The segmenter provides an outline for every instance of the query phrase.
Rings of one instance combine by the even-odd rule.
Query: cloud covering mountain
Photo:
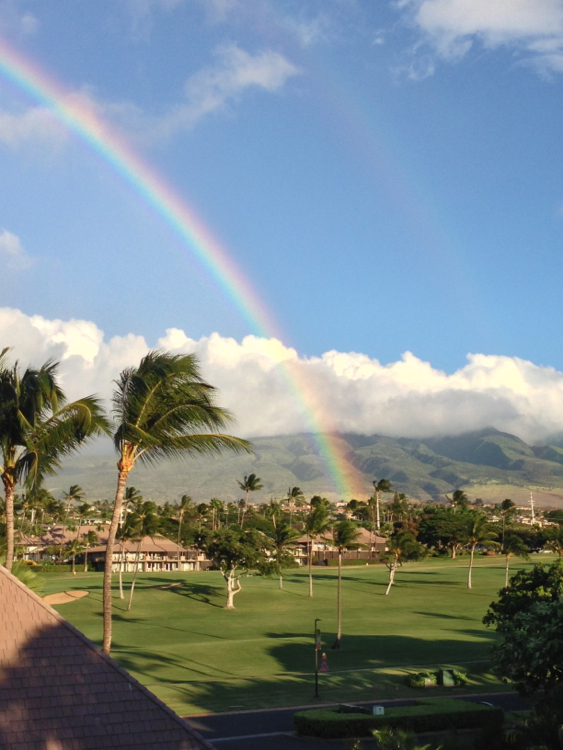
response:
[[[170,328],[153,346],[179,352],[195,352],[200,359],[204,378],[220,389],[220,403],[232,410],[237,420],[237,433],[247,436],[265,436],[297,433],[309,429],[305,409],[283,375],[288,365],[309,387],[330,418],[330,428],[341,432],[425,438],[440,435],[457,434],[490,426],[518,436],[530,443],[538,444],[563,433],[563,372],[514,357],[469,353],[466,365],[449,375],[407,351],[399,361],[384,365],[362,353],[329,351],[319,357],[304,357],[277,340],[247,335],[241,342],[214,333],[195,341],[178,328]],[[70,398],[95,392],[109,399],[112,381],[124,367],[135,365],[151,346],[142,336],[131,333],[107,339],[94,322],[83,320],[49,320],[38,315],[30,316],[12,308],[0,308],[0,347],[10,346],[21,365],[38,364],[50,357],[61,361],[61,378]],[[322,422],[319,427],[326,430],[327,422]]]

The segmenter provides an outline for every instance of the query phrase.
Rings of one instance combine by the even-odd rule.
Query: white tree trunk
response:
[[[235,575],[235,569],[232,569],[227,572],[222,574],[227,584],[227,601],[225,609],[234,609],[234,596],[239,593],[242,587],[239,580]]]
[[[279,580],[279,588],[280,590],[283,589],[283,577],[280,573]]]
[[[474,554],[475,546],[471,546],[470,558],[470,562],[468,572],[468,577],[467,588],[471,589],[472,587],[472,571]]]
[[[312,563],[313,545],[312,538],[310,538],[309,547],[308,563],[309,573],[309,592],[308,596],[313,598],[313,584],[312,567]]]
[[[122,539],[121,543],[121,547],[119,565],[119,593],[120,599],[124,600],[123,584],[123,580],[122,575],[123,571],[124,559],[125,555],[124,550],[124,543]]]
[[[397,564],[393,563],[389,570],[389,579],[388,586],[386,590],[385,595],[388,595],[394,582],[394,580],[396,569],[396,565]]]

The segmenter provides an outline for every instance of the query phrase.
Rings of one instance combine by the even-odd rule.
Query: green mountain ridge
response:
[[[488,428],[455,436],[423,439],[397,438],[340,433],[332,436],[347,464],[358,472],[366,497],[370,492],[373,478],[389,478],[397,490],[417,499],[443,501],[454,489],[489,486],[563,488],[563,448],[556,445],[530,446],[518,437]],[[183,494],[190,494],[197,502],[216,497],[228,501],[237,501],[242,495],[236,481],[253,472],[261,477],[264,489],[253,494],[252,501],[263,502],[272,497],[282,498],[289,487],[300,486],[306,495],[323,494],[334,500],[337,496],[327,465],[312,434],[254,438],[255,455],[249,456],[225,454],[217,458],[201,458],[165,463],[150,467],[136,466],[129,481],[141,490],[146,498],[161,502],[174,500]],[[47,486],[56,493],[73,484],[80,484],[92,499],[110,499],[115,491],[116,461],[112,456],[78,456],[67,461],[59,474]],[[362,500],[362,494],[356,491],[356,497]]]

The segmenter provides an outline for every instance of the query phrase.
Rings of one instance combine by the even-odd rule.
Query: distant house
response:
[[[378,554],[385,551],[387,539],[363,528],[359,528],[357,543],[361,545],[357,550],[344,550],[343,559],[373,560],[377,558]],[[329,531],[325,536],[317,536],[312,543],[312,552],[313,564],[322,562],[331,559],[337,559],[338,552],[331,539]],[[309,549],[309,538],[305,535],[297,539],[294,554],[297,561],[300,565],[308,565]]]
[[[212,746],[170,709],[77,630],[46,603],[0,565],[0,748],[16,750],[125,750],[212,750]]]
[[[210,568],[212,564],[203,551],[195,547],[185,548],[162,536],[151,537],[147,536],[141,540],[140,547],[136,541],[123,542],[116,540],[113,552],[113,571],[117,573],[123,564],[122,572],[133,572],[136,566],[137,552],[139,552],[139,572],[164,572],[198,570],[205,570]],[[104,570],[106,550],[105,545],[89,549],[89,558],[98,570]]]

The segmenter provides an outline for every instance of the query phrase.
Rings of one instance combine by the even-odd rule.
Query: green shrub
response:
[[[419,700],[416,705],[403,707],[388,707],[383,717],[365,714],[339,713],[337,707],[325,708],[298,712],[292,716],[297,734],[333,739],[371,736],[373,731],[385,727],[393,727],[417,733],[425,732],[501,726],[503,721],[503,711],[499,708],[480,705],[453,699]]]
[[[466,685],[468,681],[467,674],[461,671],[456,670],[452,670],[453,675],[456,685],[463,686],[461,685]]]
[[[437,673],[429,672],[421,672],[414,674],[409,674],[406,679],[406,682],[409,687],[418,688],[423,688],[428,686],[437,685],[438,680]]]

